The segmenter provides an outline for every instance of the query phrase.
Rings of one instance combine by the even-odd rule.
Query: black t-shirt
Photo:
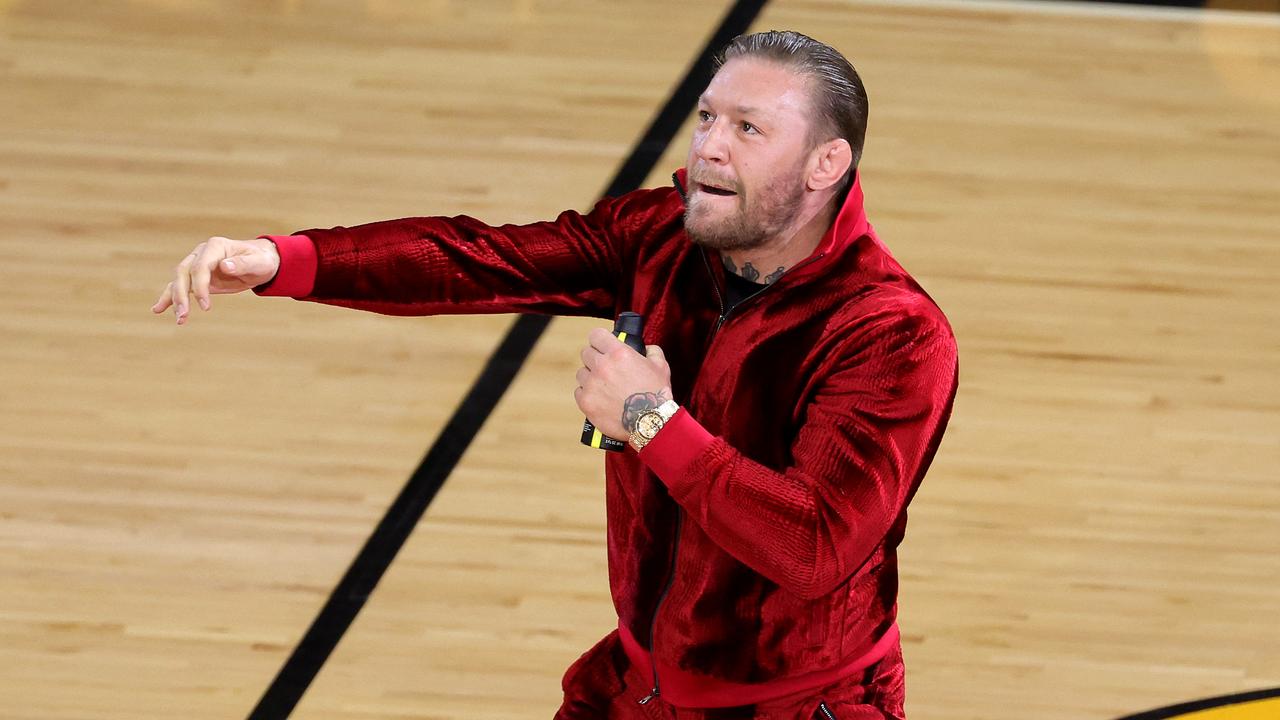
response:
[[[725,272],[725,303],[724,314],[726,315],[742,300],[753,295],[766,287],[766,284],[753,282],[731,272]]]

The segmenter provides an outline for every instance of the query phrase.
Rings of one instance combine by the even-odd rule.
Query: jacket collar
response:
[[[819,271],[841,255],[860,238],[871,233],[871,228],[865,213],[863,193],[860,182],[860,174],[855,170],[854,179],[832,224],[809,257],[794,266],[784,277],[803,277]],[[680,168],[672,176],[677,191],[683,200],[687,200],[687,168]]]

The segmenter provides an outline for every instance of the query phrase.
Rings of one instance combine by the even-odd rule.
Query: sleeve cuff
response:
[[[682,407],[637,455],[672,491],[686,479],[694,462],[716,439]]]
[[[262,296],[278,296],[300,298],[309,296],[313,292],[318,265],[317,252],[313,241],[306,235],[277,236],[271,235],[263,235],[259,238],[271,240],[276,246],[280,259],[280,263],[276,276],[268,282],[254,288],[254,292]]]

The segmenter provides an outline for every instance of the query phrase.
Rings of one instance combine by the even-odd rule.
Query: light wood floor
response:
[[[140,0],[99,3],[0,1],[0,615],[0,719],[244,717],[276,672],[507,326],[509,317],[392,319],[279,300],[224,297],[182,329],[147,312],[174,262],[209,234],[238,237],[410,215],[468,213],[495,221],[527,221],[590,205],[725,9],[726,2]],[[988,3],[773,0],[755,27],[800,29],[842,48],[859,66],[873,101],[863,180],[876,229],[947,311],[960,338],[962,381],[950,432],[917,500],[903,556],[902,616],[912,717],[926,720],[1104,718],[1191,698],[1280,685],[1280,99],[1280,24],[1274,16]],[[614,623],[605,580],[600,456],[577,445],[572,373],[589,322],[557,320],[294,715],[311,719],[548,718],[557,704],[561,670]],[[659,184],[684,159],[684,133],[649,182]]]

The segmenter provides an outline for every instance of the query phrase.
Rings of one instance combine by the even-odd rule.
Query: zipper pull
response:
[[[638,703],[640,705],[646,705],[655,698],[659,696],[659,689],[656,685],[652,689],[650,693],[639,700]]]

